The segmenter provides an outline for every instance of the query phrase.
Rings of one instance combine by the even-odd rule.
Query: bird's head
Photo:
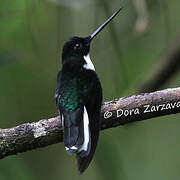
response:
[[[62,63],[63,63],[69,59],[73,58],[77,59],[78,58],[82,58],[88,54],[90,50],[90,44],[96,35],[112,20],[119,12],[122,8],[121,8],[116,12],[109,18],[94,32],[89,36],[87,37],[79,37],[75,36],[68,39],[64,45],[62,53]]]
[[[86,37],[86,38],[74,36],[74,37],[69,38],[67,42],[65,43],[63,48],[62,57],[63,61],[68,59],[69,58],[73,57],[77,58],[85,56],[89,53],[90,48],[90,44],[89,37]]]

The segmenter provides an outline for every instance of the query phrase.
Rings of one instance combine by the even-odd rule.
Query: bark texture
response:
[[[148,93],[119,98],[112,101],[106,102],[102,105],[101,114],[101,121],[100,128],[101,130],[118,126],[137,121],[145,120],[150,118],[178,113],[180,112],[180,88],[174,88],[172,89],[166,89],[161,91],[157,91],[152,93]],[[15,127],[4,129],[0,129],[0,159],[1,159],[9,155],[13,155],[18,153],[23,152],[41,147],[47,146],[53,144],[63,141],[63,133],[61,125],[61,120],[58,116],[53,118],[47,119],[43,119],[37,122],[30,123],[26,123]]]

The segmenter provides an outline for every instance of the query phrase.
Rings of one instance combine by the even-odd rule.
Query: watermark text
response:
[[[164,104],[154,105],[148,105],[148,104],[143,106],[143,108],[137,108],[126,110],[128,109],[124,110],[126,109],[120,109],[116,110],[116,116],[117,118],[123,116],[129,116],[148,113],[156,112],[160,111],[169,110],[177,108],[180,108],[180,101],[176,102]],[[107,119],[113,116],[113,112],[111,111],[106,111],[104,114],[104,118]]]

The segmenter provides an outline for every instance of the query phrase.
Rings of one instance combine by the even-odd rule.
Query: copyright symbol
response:
[[[113,113],[109,111],[106,111],[104,114],[104,118],[107,119],[111,117]]]

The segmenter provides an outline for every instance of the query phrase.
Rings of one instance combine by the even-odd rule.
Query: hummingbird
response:
[[[55,93],[55,98],[58,111],[61,118],[61,122],[63,131],[63,139],[65,147],[67,153],[71,155],[76,154],[79,173],[83,173],[87,169],[94,155],[96,148],[98,140],[100,127],[100,114],[102,102],[102,89],[100,81],[95,71],[95,68],[90,58],[89,51],[90,53],[90,45],[95,36],[117,15],[122,8],[121,8],[110,17],[94,32],[90,36],[86,37],[80,37],[74,36],[69,38],[63,47],[62,54],[62,68],[59,72],[57,76],[57,83]]]

